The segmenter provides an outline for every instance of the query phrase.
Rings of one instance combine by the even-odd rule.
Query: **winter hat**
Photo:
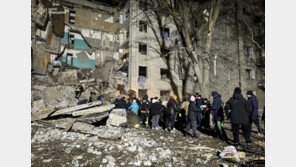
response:
[[[190,101],[194,102],[195,101],[195,97],[193,95],[190,97]]]
[[[234,89],[234,93],[241,93],[241,88],[237,87]]]
[[[247,91],[247,95],[253,95],[253,92],[251,91]]]
[[[216,96],[218,93],[215,91],[214,90],[211,94],[212,97]]]

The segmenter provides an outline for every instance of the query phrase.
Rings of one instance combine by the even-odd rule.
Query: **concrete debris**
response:
[[[43,109],[39,110],[39,109],[35,112],[32,111],[31,121],[41,120],[42,119],[46,118],[56,111],[58,109],[54,108],[47,108]]]
[[[38,111],[42,109],[45,109],[46,107],[45,103],[43,99],[36,101],[33,102],[32,107],[32,112],[31,110],[32,114],[34,114]]]
[[[40,85],[39,85],[35,85],[31,88],[34,89],[41,91],[43,91],[48,87]]]
[[[83,132],[87,132],[91,133],[93,131],[94,127],[95,126],[85,123],[79,122],[75,122],[72,127],[73,130],[78,130]]]
[[[96,101],[94,102],[85,104],[71,107],[58,110],[58,111],[51,115],[54,116],[66,114],[71,114],[76,111],[86,109],[97,106],[99,106],[103,103],[100,101]]]
[[[93,77],[92,79],[84,80],[80,80],[79,83],[81,84],[93,82],[97,82],[96,81]]]
[[[115,109],[111,111],[109,115],[109,117],[106,123],[107,126],[120,126],[127,123],[126,112],[126,110],[124,109]]]
[[[76,111],[75,111],[71,114],[74,116],[79,116],[93,114],[105,112],[110,110],[114,108],[116,106],[113,104],[109,104],[101,106],[100,106],[88,109]]]
[[[77,71],[75,70],[67,70],[69,71],[62,72],[62,74],[59,78],[58,82],[63,84],[66,85],[76,85],[78,84],[78,80]]]

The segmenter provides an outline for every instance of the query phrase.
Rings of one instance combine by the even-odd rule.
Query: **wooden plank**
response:
[[[75,116],[89,115],[92,114],[101,113],[112,109],[116,106],[113,104],[107,104],[109,105],[105,105],[92,108],[78,111],[73,112],[72,115]]]
[[[80,105],[67,108],[62,109],[57,111],[50,116],[55,116],[65,114],[70,114],[75,111],[88,108],[100,105],[103,103],[101,101],[97,101],[95,102],[89,103]]]
[[[74,119],[68,124],[64,130],[66,132],[68,132],[71,128],[77,119],[76,117],[75,119]]]

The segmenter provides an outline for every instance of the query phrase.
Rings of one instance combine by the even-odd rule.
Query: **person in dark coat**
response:
[[[221,96],[218,92],[214,91],[211,94],[211,95],[213,99],[212,109],[214,113],[215,131],[215,136],[217,136],[221,138],[223,141],[223,139],[227,141],[228,139],[226,135],[225,131],[222,126],[222,122],[224,121],[224,116],[222,103]]]
[[[122,97],[119,101],[115,102],[115,108],[126,109],[128,108],[127,105],[125,98],[126,97]]]
[[[176,117],[178,110],[178,108],[176,100],[177,96],[175,95],[174,95],[170,97],[170,99],[167,104],[166,121],[166,128],[170,133],[170,131],[174,131],[174,126]]]
[[[148,127],[149,119],[150,101],[149,103],[148,98],[148,97],[149,96],[145,95],[142,100],[140,106],[140,119],[142,124],[146,127]]]
[[[159,121],[161,113],[161,104],[157,101],[158,100],[154,98],[153,100],[152,98],[152,102],[150,106],[150,113],[152,117],[151,121],[152,123],[152,129],[158,129],[159,127]]]
[[[248,104],[248,108],[250,112],[249,118],[250,124],[250,132],[252,132],[252,125],[254,122],[256,126],[258,131],[258,136],[260,137],[262,133],[259,123],[258,106],[258,102],[257,98],[253,93],[252,91],[248,91],[247,93],[248,101],[247,99]]]
[[[197,121],[198,127],[201,127],[201,123],[203,118],[202,119],[201,107],[203,100],[200,94],[196,93],[195,100],[196,98],[196,103],[198,111],[197,114]]]
[[[238,87],[236,87],[234,91],[233,97],[232,97],[227,101],[226,105],[226,109],[227,111],[230,110],[230,122],[232,126],[233,138],[234,145],[237,146],[239,145],[239,130],[242,129],[245,140],[245,141],[249,146],[251,142],[250,138],[249,125],[249,115],[248,113],[247,102],[245,98],[244,99],[241,93],[241,89]]]
[[[190,99],[190,101],[188,109],[188,121],[186,127],[186,131],[185,135],[188,135],[191,128],[192,127],[193,134],[192,137],[195,138],[197,137],[196,133],[197,123],[197,116],[198,110],[195,100],[196,100],[194,96],[191,96]]]
[[[204,98],[203,100],[203,104],[201,106],[201,110],[203,117],[202,122],[202,126],[206,127],[207,128],[211,127],[209,126],[210,122],[210,110],[212,109],[211,106],[211,105],[207,98]]]
[[[160,126],[164,127],[165,125],[165,120],[166,108],[163,104],[161,99],[158,100],[158,101],[161,107],[160,123]]]

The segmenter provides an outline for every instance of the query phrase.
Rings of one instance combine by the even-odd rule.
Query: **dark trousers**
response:
[[[250,134],[252,131],[252,125],[254,122],[256,126],[259,133],[262,133],[262,131],[260,127],[259,121],[259,117],[255,118],[252,118],[252,120],[250,124]]]
[[[208,111],[204,111],[202,118],[203,118],[202,121],[202,126],[207,127],[205,128],[209,128],[210,120],[210,113]]]
[[[140,116],[141,123],[147,127],[148,126],[148,122],[149,114],[150,113],[142,112],[141,111]]]
[[[167,115],[166,118],[166,128],[169,128],[170,127],[171,131],[174,127],[175,121],[175,116],[173,115]]]
[[[197,122],[198,126],[201,126],[202,121],[203,117],[202,119],[202,114],[199,110],[197,113]]]
[[[197,121],[196,120],[192,121],[188,120],[190,121],[187,121],[186,127],[186,131],[189,132],[192,127],[193,134],[196,134],[197,125]]]
[[[242,129],[243,135],[245,139],[246,143],[250,143],[251,142],[250,137],[249,125],[248,124],[244,125],[240,124],[242,125],[238,124],[230,124],[232,125],[233,139],[234,137],[233,142],[235,143],[239,143],[239,130]]]

